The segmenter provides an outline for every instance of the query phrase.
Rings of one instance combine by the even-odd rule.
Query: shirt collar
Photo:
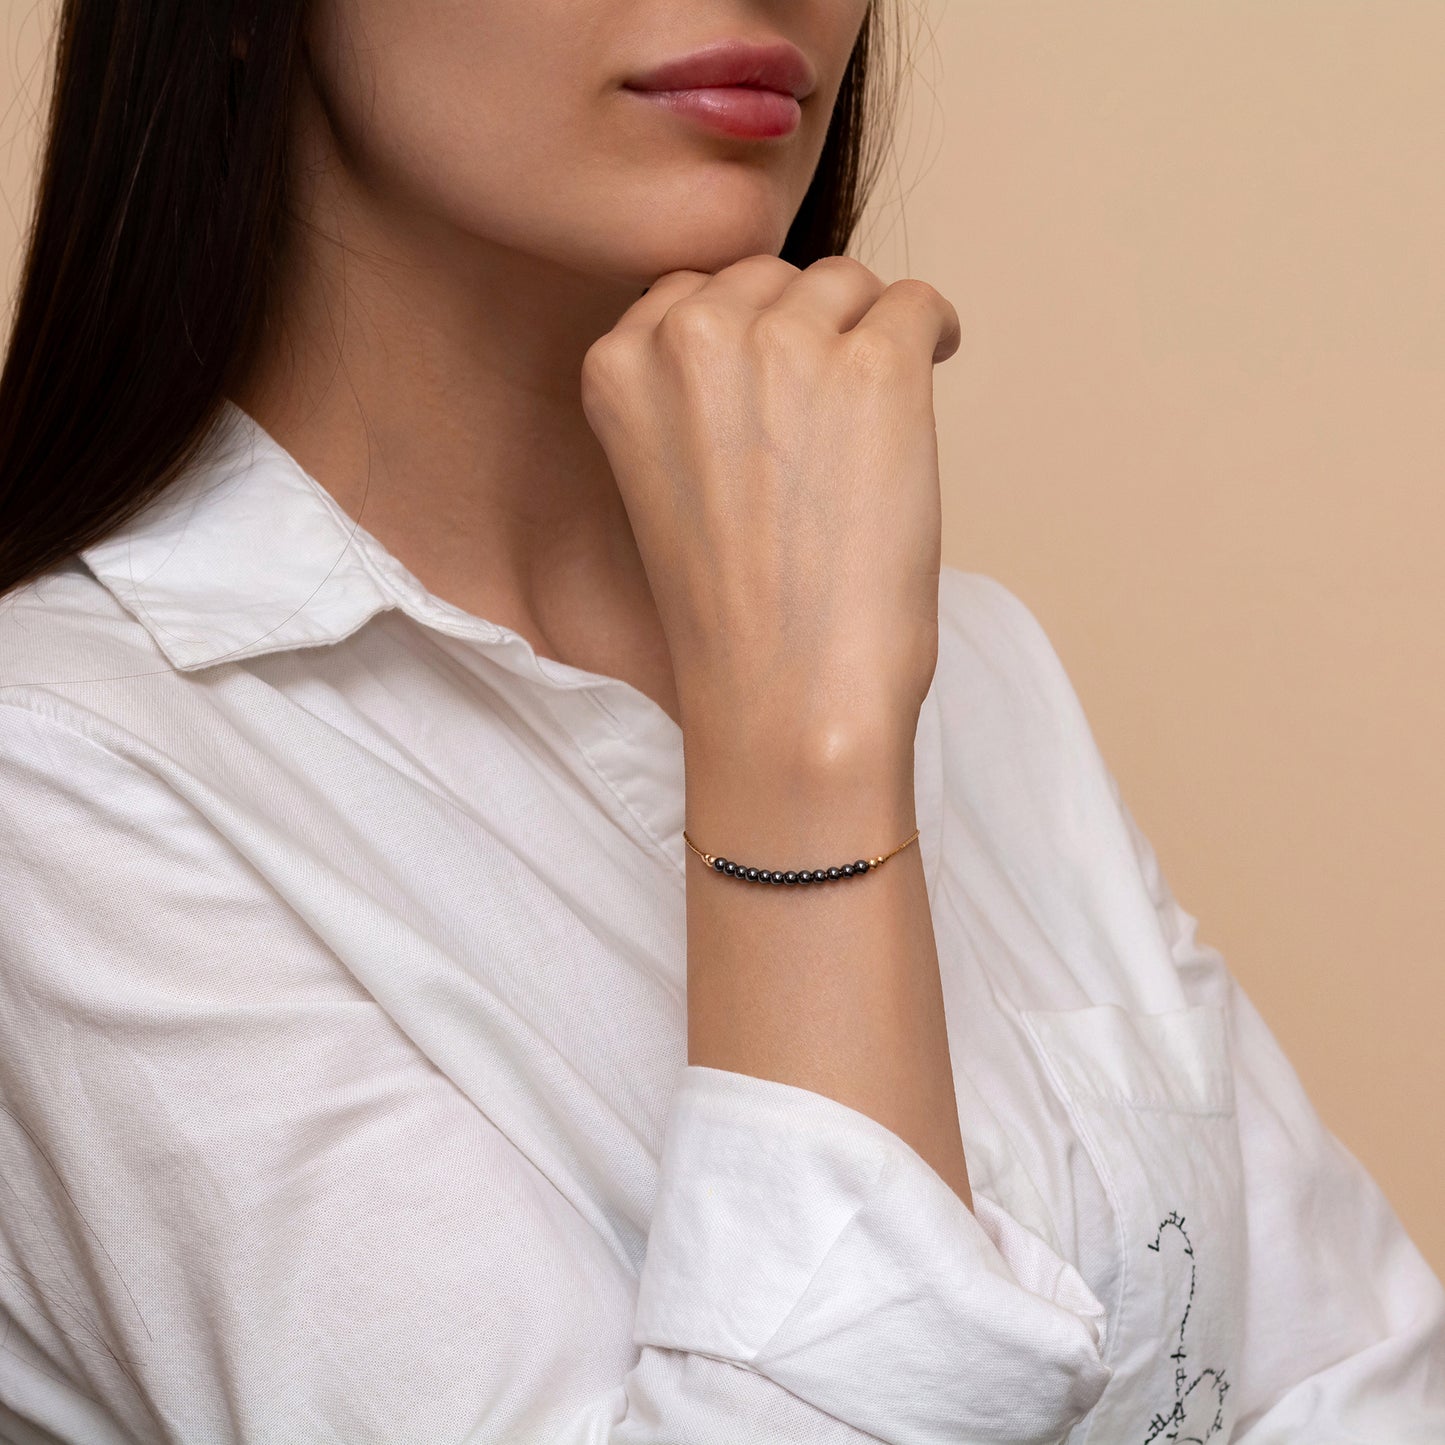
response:
[[[396,606],[425,626],[496,647],[508,666],[554,686],[578,685],[573,670],[537,657],[531,644],[514,632],[436,598],[339,504],[251,414],[225,397],[215,430],[190,466],[138,515],[78,555],[92,573],[141,624],[170,662],[185,672],[292,648],[331,644],[346,638],[379,612]]]

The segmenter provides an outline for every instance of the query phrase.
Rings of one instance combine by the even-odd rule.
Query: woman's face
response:
[[[867,0],[795,0],[791,3],[690,4],[687,0],[313,0],[306,31],[308,71],[352,181],[400,224],[426,233],[471,235],[582,272],[640,287],[672,268],[717,271],[742,255],[779,251],[817,165],[839,85],[867,9]],[[792,43],[809,62],[815,83],[792,132],[763,139],[730,138],[623,87],[660,63],[730,39]]]

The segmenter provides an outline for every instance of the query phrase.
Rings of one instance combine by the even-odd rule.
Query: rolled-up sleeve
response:
[[[1056,1442],[1094,1405],[1112,1374],[1100,1357],[1106,1329],[1104,1311],[1076,1269],[986,1196],[974,1193],[975,1213],[905,1141],[872,1118],[826,1096],[787,1084],[700,1066],[687,1067],[672,1104],[635,1322],[636,1342],[728,1360],[765,1376],[833,1418],[897,1445],[934,1445],[962,1441]]]

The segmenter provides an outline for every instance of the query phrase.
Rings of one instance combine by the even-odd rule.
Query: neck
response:
[[[586,349],[638,297],[643,281],[598,279],[473,234],[373,185],[362,187],[335,154],[322,119],[296,126],[303,152],[291,174],[308,178],[291,206],[301,220],[286,240],[266,343],[230,394],[437,597],[520,632],[543,654],[618,677],[659,664],[660,628],[628,518],[606,457],[580,406],[580,369]]]

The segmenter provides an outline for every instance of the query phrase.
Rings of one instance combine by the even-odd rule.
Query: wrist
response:
[[[832,793],[847,785],[862,786],[876,791],[903,785],[912,793],[917,719],[890,718],[873,720],[859,716],[825,723],[764,727],[712,715],[705,726],[683,726],[684,768],[689,790],[713,786],[754,791],[775,788],[805,796]]]
[[[888,852],[916,830],[913,738],[849,727],[774,749],[766,743],[750,749],[736,734],[686,739],[686,832],[695,848],[760,867],[796,868],[838,865]]]

